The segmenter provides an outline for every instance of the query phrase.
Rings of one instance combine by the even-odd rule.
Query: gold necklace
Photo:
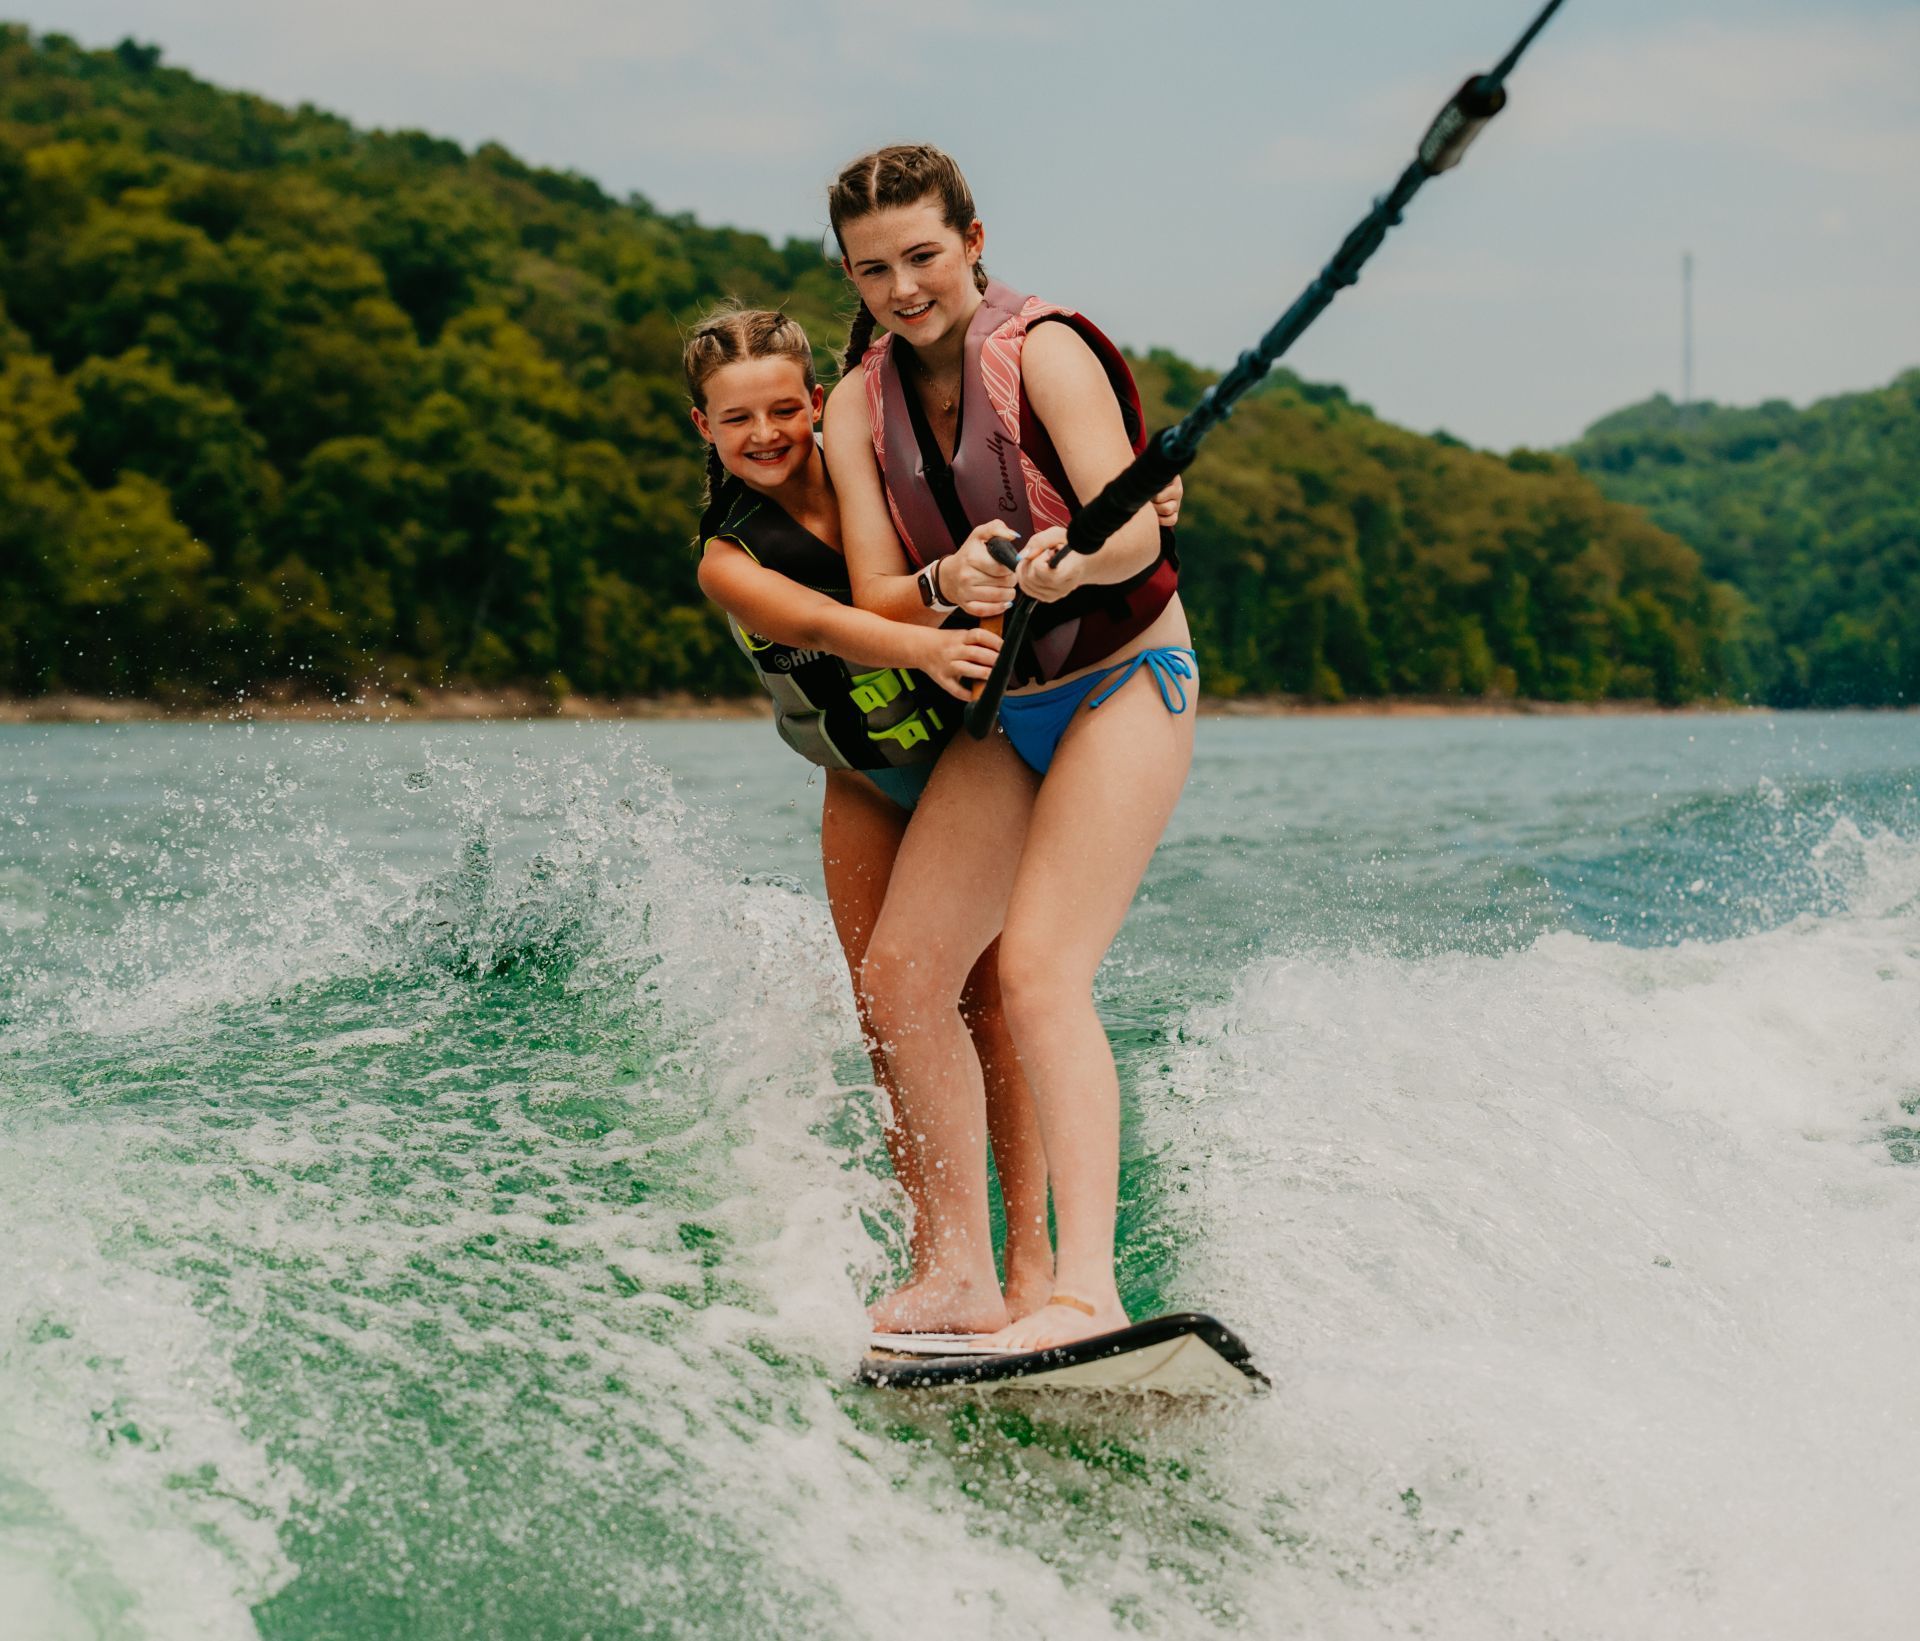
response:
[[[908,351],[912,354],[916,370],[920,373],[930,392],[939,400],[941,412],[946,415],[952,412],[955,404],[955,397],[942,391],[930,370],[915,350],[909,347]]]

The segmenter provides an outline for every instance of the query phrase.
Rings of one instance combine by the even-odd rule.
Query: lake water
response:
[[[1134,1310],[1213,1309],[1246,1334],[1275,1392],[1233,1409],[903,1397],[851,1388],[865,1295],[898,1267],[902,1228],[817,876],[818,787],[761,724],[0,727],[0,1633],[25,1637],[856,1637],[967,1632],[992,1636],[1907,1637],[1920,1608],[1920,717],[1204,721],[1190,790],[1098,986],[1125,1089],[1123,1290]]]

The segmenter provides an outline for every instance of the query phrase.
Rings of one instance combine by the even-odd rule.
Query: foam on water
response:
[[[849,1418],[841,1390],[864,1333],[856,1285],[878,1279],[900,1226],[871,1117],[835,1074],[855,1038],[822,907],[787,888],[714,869],[656,769],[521,770],[502,791],[456,758],[417,771],[410,790],[451,787],[446,871],[414,879],[317,841],[306,817],[263,841],[244,801],[220,805],[231,832],[196,832],[198,894],[140,896],[103,946],[92,932],[24,978],[46,1007],[21,1008],[6,1036],[4,1313],[0,1445],[8,1543],[0,1599],[52,1632],[145,1635],[244,1633],[540,1633],[541,1613],[617,1633],[793,1634],[879,1627],[890,1605],[967,1612],[1009,1572],[935,1501],[917,1528],[896,1519],[915,1468],[882,1424]],[[937,1577],[905,1560],[855,1579],[827,1548],[850,1526],[938,1561]],[[532,816],[543,838],[532,860],[502,866],[493,834]],[[1043,1573],[1026,1599],[1057,1613],[1058,1587]]]
[[[1163,1024],[1166,972],[1124,950],[1102,993],[1128,1044],[1130,1298],[1138,1309],[1207,1304],[1248,1333],[1277,1393],[1238,1411],[1075,1409],[851,1390],[864,1291],[898,1266],[903,1232],[824,907],[755,870],[638,755],[483,756],[458,742],[405,759],[338,734],[222,743],[218,773],[183,772],[150,795],[154,827],[46,840],[0,887],[37,914],[0,1001],[0,1608],[45,1636],[889,1635],[903,1623],[1014,1635],[1896,1636],[1911,1629],[1920,1231],[1910,1114],[1920,1099],[1920,843],[1842,811],[1766,832],[1804,911],[1742,934],[1653,946],[1534,929],[1503,948],[1253,936],[1216,905],[1212,940],[1270,955],[1220,963]],[[1180,910],[1159,902],[1142,919],[1165,937]]]
[[[1182,1173],[1188,1280],[1241,1306],[1278,1389],[1269,1438],[1242,1450],[1242,1485],[1279,1487],[1310,1534],[1300,1571],[1370,1591],[1363,1607],[1276,1579],[1271,1634],[1889,1636],[1912,1633],[1920,1592],[1907,1547],[1920,1520],[1920,1399],[1911,1377],[1920,1349],[1920,1194],[1885,1142],[1920,1097],[1920,846],[1839,823],[1816,851],[1849,906],[1741,939],[1638,950],[1559,933],[1503,957],[1304,956],[1252,966],[1228,1002],[1185,1021],[1186,1049],[1150,1110],[1150,1132]]]

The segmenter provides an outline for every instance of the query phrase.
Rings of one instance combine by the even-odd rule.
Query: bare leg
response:
[[[875,1325],[882,1330],[979,1331],[1002,1327],[1009,1318],[993,1264],[985,1171],[986,1101],[980,1060],[961,1018],[960,999],[974,965],[1000,928],[1037,780],[998,735],[980,743],[961,736],[945,751],[902,843],[892,885],[861,970],[861,988],[895,1076],[901,1104],[920,1161],[928,1232],[928,1260],[911,1285],[869,1307]]]
[[[889,1103],[882,1128],[895,1176],[912,1203],[911,1252],[916,1279],[927,1269],[927,1219],[919,1158],[902,1119],[898,1086],[859,984],[860,971],[891,880],[909,817],[856,775],[829,770],[822,819],[822,860],[830,909],[855,985],[856,1004],[875,1079]],[[1002,1011],[997,972],[997,948],[990,946],[973,968],[962,1005],[984,1071],[988,1121],[1007,1214],[1006,1291],[1010,1315],[1024,1316],[1045,1302],[1052,1290],[1052,1249],[1047,1227],[1046,1168],[1038,1121]]]
[[[827,771],[821,833],[822,864],[830,912],[853,980],[856,1007],[876,1083],[885,1095],[889,1109],[883,1114],[883,1132],[895,1178],[912,1204],[910,1244],[914,1270],[923,1269],[927,1250],[918,1158],[900,1118],[900,1099],[888,1058],[882,1049],[859,985],[860,969],[881,910],[908,816],[863,779],[849,772]]]
[[[961,1010],[978,1055],[984,1080],[987,1124],[999,1178],[1006,1221],[1003,1292],[1011,1319],[1027,1316],[1049,1300],[1054,1284],[1053,1250],[1047,1220],[1048,1195],[1045,1154],[1037,1114],[1004,1014],[998,972],[997,940],[976,962],[961,1000]]]
[[[1000,973],[1007,1016],[1033,1089],[1043,1133],[1059,1236],[1056,1294],[1077,1299],[1094,1313],[1053,1303],[1002,1330],[995,1341],[1014,1350],[1039,1349],[1126,1325],[1114,1273],[1119,1124],[1118,1085],[1111,1049],[1091,998],[1094,975],[1121,924],[1184,783],[1193,754],[1194,712],[1170,715],[1145,669],[1097,709],[1082,709],[1068,728],[1035,803],[1001,939]]]

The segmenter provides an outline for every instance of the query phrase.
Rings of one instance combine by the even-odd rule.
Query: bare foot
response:
[[[986,1287],[929,1276],[888,1294],[867,1308],[873,1331],[885,1333],[987,1333],[1007,1325],[1010,1313],[997,1287]]]
[[[1054,1273],[1050,1255],[1044,1262],[1009,1258],[1004,1294],[1009,1320],[1018,1321],[1041,1309],[1051,1297],[1054,1287]]]
[[[1082,1309],[1055,1300],[1003,1328],[981,1343],[1012,1353],[1043,1350],[1125,1328],[1130,1320],[1116,1297],[1088,1314]]]

